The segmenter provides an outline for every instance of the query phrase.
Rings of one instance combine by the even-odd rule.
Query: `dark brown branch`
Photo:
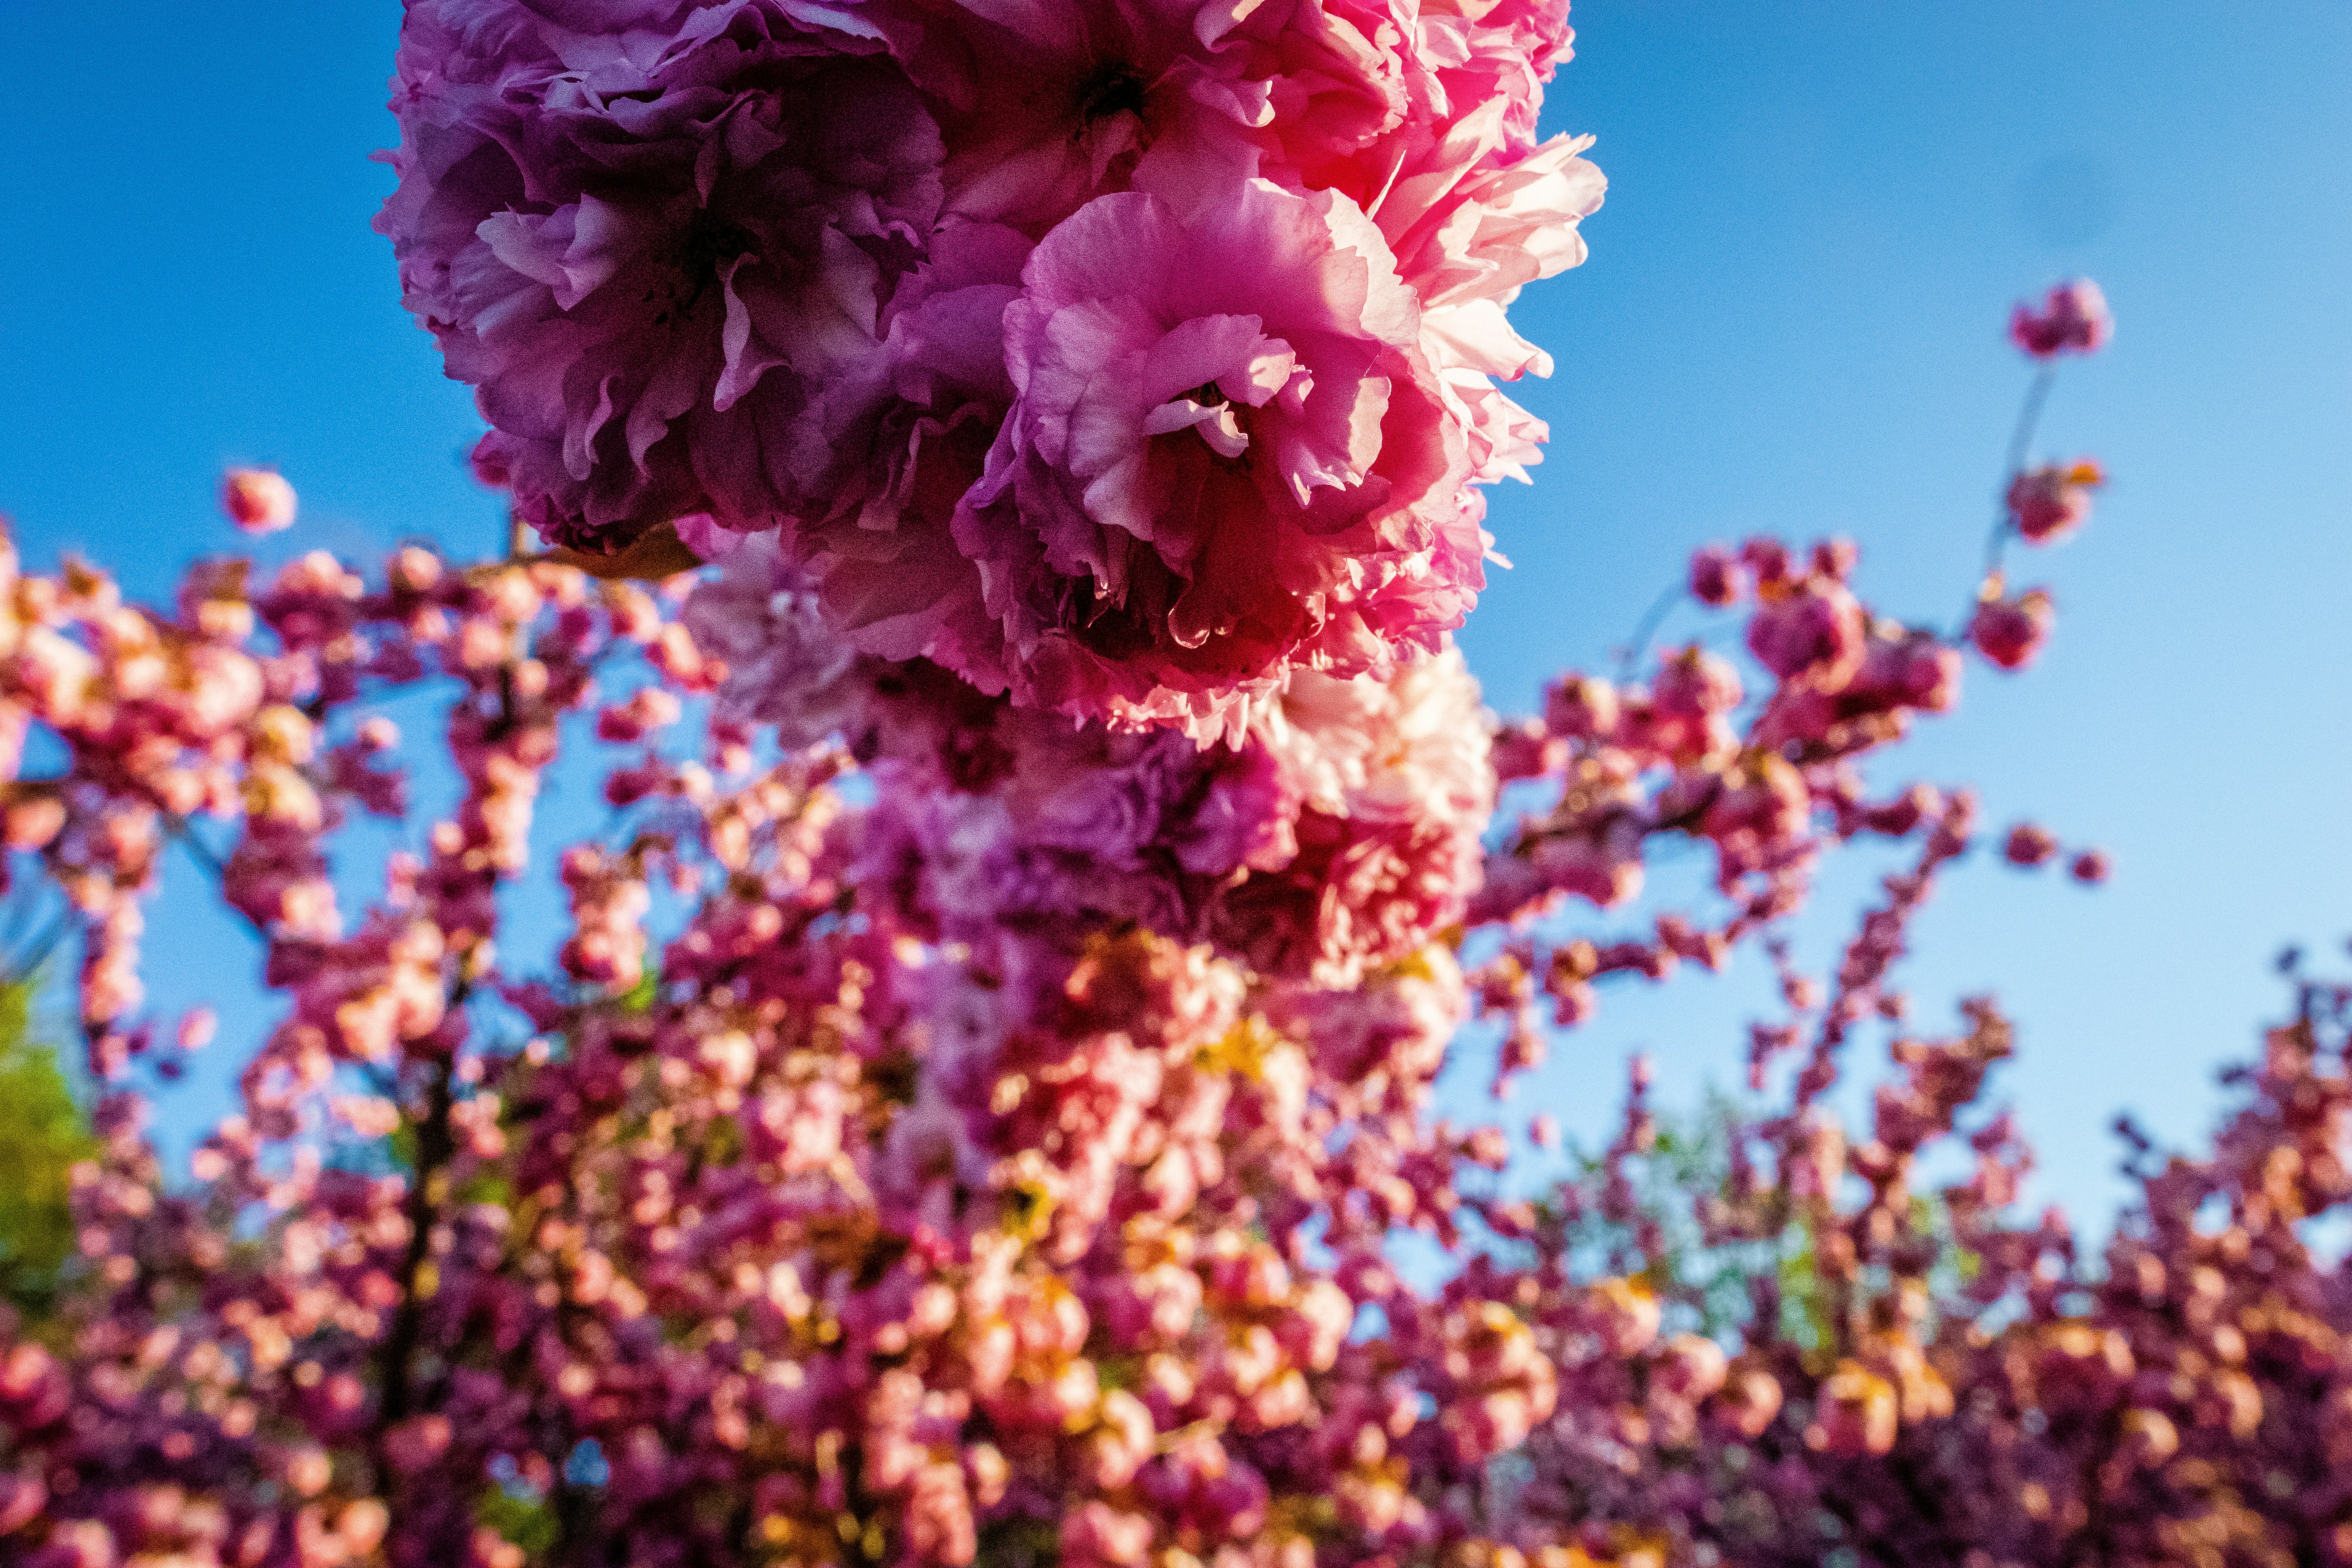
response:
[[[420,1288],[430,1259],[431,1240],[441,1184],[456,1150],[451,1120],[454,1108],[454,1062],[435,1063],[428,1089],[425,1114],[418,1124],[414,1169],[404,1210],[411,1230],[400,1277],[403,1297],[382,1352],[379,1435],[409,1415],[411,1371],[423,1328],[424,1297]]]

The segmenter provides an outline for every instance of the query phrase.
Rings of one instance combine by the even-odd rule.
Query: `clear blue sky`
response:
[[[2212,1063],[2247,1048],[2275,996],[2266,961],[2286,941],[2329,948],[2352,931],[2352,9],[2338,0],[2275,0],[2224,9],[2166,0],[1992,0],[1965,7],[1888,0],[1588,0],[1549,122],[1594,133],[1613,186],[1583,270],[1529,292],[1517,315],[1560,367],[1526,396],[1556,433],[1535,489],[1498,495],[1495,526],[1514,560],[1465,639],[1496,705],[1523,708],[1552,670],[1602,660],[1696,542],[1761,530],[1851,533],[1865,544],[1864,585],[1889,609],[1945,616],[1964,595],[2022,371],[2000,337],[2011,300],[2075,271],[2103,281],[2121,320],[2114,349],[2065,376],[2045,430],[2055,450],[2096,452],[2116,476],[2090,531],[2042,565],[2062,605],[2061,634],[2040,669],[2013,681],[1972,668],[1965,709],[1912,750],[1929,777],[1976,780],[1997,823],[2029,814],[2116,855],[2116,880],[2096,894],[1974,867],[1931,912],[1916,975],[1927,999],[1997,987],[2024,1021],[2023,1059],[2002,1078],[2045,1152],[2047,1192],[2099,1214],[2114,1198],[2105,1121],[2126,1105],[2177,1139],[2210,1121]],[[367,549],[411,533],[480,548],[497,537],[496,507],[462,472],[476,419],[397,302],[388,248],[367,226],[390,177],[366,155],[393,136],[382,105],[397,17],[389,0],[61,1],[0,6],[0,52],[17,65],[0,110],[0,502],[36,562],[79,546],[121,567],[133,590],[160,593],[187,556],[231,543],[211,493],[225,461],[276,462],[303,492],[306,523],[267,547]],[[1652,1047],[1674,1094],[1735,1077],[1741,1023],[1762,993],[1755,963],[1723,980],[1607,996],[1601,1023],[1562,1044],[1532,1092],[1585,1130],[1605,1122],[1625,1050]],[[174,895],[158,915],[158,999],[170,1005],[240,984],[256,955],[233,929]]]

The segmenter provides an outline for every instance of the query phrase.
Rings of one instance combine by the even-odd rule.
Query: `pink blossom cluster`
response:
[[[1129,921],[1184,941],[1204,941],[1264,973],[1338,985],[1414,953],[1462,916],[1475,882],[1495,788],[1477,689],[1452,648],[1380,678],[1293,672],[1233,746],[1198,747],[1183,735],[1082,726],[978,693],[924,660],[898,666],[825,648],[813,595],[769,540],[748,542],[688,603],[685,621],[706,645],[745,653],[719,689],[720,712],[738,722],[770,721],[800,744],[835,733],[887,780],[889,806],[871,855],[881,872],[923,882],[919,896],[950,939],[974,943],[1007,924],[1084,929]]]
[[[1523,1299],[1560,1365],[1559,1414],[1530,1435],[1507,1503],[1489,1514],[1494,1554],[1670,1564],[1827,1563],[2337,1564],[2351,1562],[2352,1278],[2325,1236],[2352,1201],[2343,1139],[2352,1109],[2350,988],[2296,977],[2294,1009],[2252,1063],[2229,1069],[2233,1105],[2208,1150],[2164,1154],[2126,1123],[2135,1194],[2103,1249],[2085,1243],[2061,1212],[2023,1210],[2017,1196],[2033,1163],[2010,1110],[1986,1103],[1989,1073],[2013,1050],[2011,1025],[1987,1002],[1969,1004],[1960,1036],[1929,1040],[1897,1032],[1868,1119],[1850,1132],[1821,1098],[1825,1082],[1799,1079],[1780,1110],[1731,1115],[1714,1131],[1718,1156],[1698,1177],[1660,1180],[1660,1132],[1637,1088],[1622,1135],[1590,1172],[1546,1197],[1526,1240],[1475,1275],[1494,1295]],[[1595,1252],[1631,1275],[1592,1280]],[[1820,1010],[1797,1008],[1789,1027],[1820,1029]]]
[[[1483,586],[1483,483],[1525,473],[1545,429],[1496,385],[1551,364],[1505,320],[1519,288],[1582,259],[1577,226],[1602,196],[1581,141],[1536,135],[1543,85],[1570,46],[1562,0],[1290,0],[1237,10],[1196,0],[803,4],[791,0],[606,5],[409,0],[395,86],[400,184],[379,222],[397,248],[405,296],[491,424],[475,462],[550,542],[605,556],[672,533],[708,559],[747,534],[771,535],[856,649],[888,659],[927,658],[1024,708],[1236,738],[1292,670],[1379,677],[1438,648]]]
[[[953,889],[974,827],[934,838],[910,825],[953,763],[1019,739],[1027,716],[920,671],[866,670],[869,722],[896,731],[864,807],[833,787],[852,755],[823,745],[756,767],[733,720],[713,722],[705,758],[649,747],[608,777],[634,827],[559,858],[572,919],[550,976],[522,978],[500,949],[501,892],[528,870],[535,796],[566,745],[654,742],[726,674],[651,595],[548,563],[458,567],[405,549],[376,584],[312,555],[248,600],[234,571],[202,568],[187,597],[249,680],[188,810],[242,822],[221,892],[261,933],[286,1015],[241,1073],[239,1107],[197,1149],[194,1187],[167,1183],[145,1141],[145,1100],[121,1089],[100,1108],[102,1157],[77,1176],[83,1278],[63,1315],[0,1354],[0,1561],[514,1564],[541,1537],[712,1560],[972,1562],[983,1531],[1124,1565],[1162,1538],[1234,1564],[1305,1549],[1301,1527],[1272,1510],[1347,1464],[1363,1548],[1434,1538],[1428,1508],[1370,1445],[1434,1446],[1461,1465],[1507,1445],[1549,1405],[1548,1374],[1510,1324],[1413,1301],[1379,1251],[1395,1225],[1454,1235],[1449,1173],[1468,1144],[1421,1115],[1466,1002],[1459,970],[1420,915],[1370,935],[1343,930],[1344,984],[1285,946],[1266,966],[1081,907],[986,910]],[[1483,804],[1485,740],[1467,677],[1448,658],[1367,690],[1303,690],[1248,765],[1289,780],[1292,839],[1320,812],[1377,858],[1443,784]],[[332,850],[355,809],[406,812],[375,698],[427,679],[449,681],[444,739],[464,789],[383,868],[383,891],[347,935],[333,899]],[[137,774],[76,752],[50,847],[173,780],[162,742]],[[1349,1343],[1362,1304],[1392,1301],[1445,1364],[1452,1421],[1423,1423],[1421,1374]],[[140,649],[93,611],[57,642],[86,655],[81,707],[34,709],[43,724],[96,723]],[[1053,816],[1021,798],[1017,771],[966,773],[1013,851],[1049,867]],[[152,837],[84,923],[95,948],[153,883]],[[90,1024],[114,1078],[153,1053],[121,996]],[[1103,748],[1191,742],[1101,733],[1041,757],[1079,779],[1123,776]],[[691,900],[690,918],[656,945],[645,929],[656,886]],[[1139,884],[1150,845],[1101,839],[1094,864]],[[141,715],[169,737],[196,697],[183,691]],[[215,645],[128,610],[169,647]],[[116,603],[102,578],[70,578],[86,605]],[[1475,858],[1441,820],[1454,876]],[[28,578],[16,602],[43,604],[55,583]],[[1212,788],[1224,753],[1192,756]],[[171,827],[205,856],[200,821]]]
[[[1963,641],[1865,605],[1851,545],[1754,540],[1694,559],[1687,598],[1738,623],[1744,660],[1688,642],[1553,684],[1539,718],[1496,721],[1443,636],[1418,659],[1279,668],[1213,741],[1063,712],[966,679],[936,650],[844,637],[836,575],[777,529],[751,529],[699,583],[599,583],[568,557],[457,563],[411,546],[364,570],[313,552],[262,580],[242,561],[200,563],[169,611],[131,605],[97,569],[0,570],[0,821],[9,874],[57,893],[79,945],[100,1154],[75,1173],[79,1254],[53,1311],[0,1325],[0,1568],[517,1568],[594,1562],[831,1568],[1517,1568],[1735,1557],[1707,1500],[1735,1494],[1731,1440],[1776,1443],[1760,1480],[1794,1562],[1840,1505],[1907,1550],[1922,1538],[1865,1468],[1917,1445],[2009,1442],[1982,1503],[2071,1510],[2101,1436],[1986,1416],[1974,1393],[2077,1343],[2084,1314],[2060,1231],[2010,1218],[2020,1155],[2005,1121],[1972,1134],[1980,1166],[1926,1228],[1916,1172],[2009,1046],[1989,1009],[1960,1042],[1902,1042],[1868,1142],[1851,1146],[1826,1110],[1853,1037],[1906,1008],[1895,977],[1916,911],[1981,836],[1969,793],[1873,781],[1874,758],[1956,700]],[[1702,1208],[1707,1245],[1759,1252],[1801,1235],[1810,1273],[1772,1266],[1754,1323],[1812,1312],[1810,1340],[1752,1331],[1737,1356],[1680,1320],[1669,1229],[1637,1200],[1645,1100],[1585,1194],[1512,1196],[1508,1132],[1435,1116],[1435,1084],[1501,1024],[1497,1091],[1542,1053],[1545,1025],[1588,1017],[1603,978],[1722,965],[1745,945],[1775,963],[1790,1016],[1752,1033],[1756,1085],[1788,1077],[1791,1107],[1739,1134],[1733,1184]],[[713,191],[800,92],[956,80],[976,45],[881,13],[540,3],[527,14],[412,10],[412,91],[455,116],[413,147],[449,191],[538,143],[558,110],[612,121],[583,146],[626,169],[669,113],[709,112]],[[2207,1416],[2202,1372],[2245,1365],[2268,1312],[2316,1346],[2344,1299],[2277,1239],[2343,1183],[2323,1161],[2341,1091],[2309,1052],[2268,1090],[2294,1137],[2226,1156],[2263,1173],[2263,1266],[2181,1289],[2229,1303],[2234,1334],[2145,1355],[2190,1382],[2128,1387],[2196,1466],[2144,1483],[2163,1498],[2336,1441],[2326,1371],[2259,1408],[2306,1412],[2278,1436],[2246,1414],[2286,1372],[2246,1372]],[[153,1152],[153,1095],[212,1027],[150,1017],[138,973],[145,910],[174,850],[255,932],[278,1013],[184,1176]],[[1538,51],[1505,8],[1430,23],[1463,102],[1526,140]],[[1802,973],[1783,938],[1828,855],[1866,838],[1910,846],[1830,975]],[[1018,107],[926,84],[887,122],[813,107],[798,130],[1025,134]],[[1034,194],[1196,154],[1145,97],[1133,142],[1102,165],[989,154]],[[1704,842],[1717,896],[1611,932],[1662,847]],[[1344,159],[1276,115],[1234,143],[1328,174],[1336,192]],[[541,796],[579,778],[611,812],[598,830],[551,844]],[[2198,1233],[2221,1178],[2177,1181],[2162,1212]],[[1452,1259],[1444,1280],[1415,1282],[1392,1250],[1415,1233]],[[940,201],[1013,200],[943,153]],[[1104,203],[1160,197],[1087,185],[1026,263]],[[1589,1209],[1634,1237],[1597,1259],[1568,1221]],[[852,228],[873,205],[774,173]],[[435,773],[384,708],[435,716]],[[2027,1562],[1990,1521],[1966,1545]],[[552,942],[520,910],[562,902]],[[1490,832],[1502,784],[1527,810]],[[2233,1506],[2272,1528],[2252,1481]]]

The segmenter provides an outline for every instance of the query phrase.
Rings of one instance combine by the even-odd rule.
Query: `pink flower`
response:
[[[2052,288],[2039,310],[2021,302],[2012,312],[2010,335],[2018,347],[2034,359],[2049,361],[2064,353],[2089,353],[2104,346],[2113,335],[2113,319],[2102,291],[2090,279],[2075,279]]]
[[[1893,1447],[1897,1434],[1899,1409],[1894,1386],[1856,1362],[1846,1360],[1822,1385],[1813,1421],[1805,1432],[1805,1442],[1810,1448],[1842,1456],[1885,1454]]]
[[[971,53],[975,92],[942,116],[950,147],[948,210],[961,217],[1014,225],[1037,237],[1095,196],[1130,188],[1183,205],[1217,205],[1241,182],[1263,174],[1293,188],[1330,184],[1327,166],[1354,158],[1407,116],[1412,53],[1389,5],[1355,0],[1311,0],[1252,7],[1211,6],[1197,1],[965,0],[937,17]]]
[[[862,685],[856,653],[824,618],[813,580],[787,562],[773,533],[745,537],[726,555],[722,572],[695,587],[682,616],[698,650],[724,663],[727,674],[719,694],[719,712],[730,722],[775,724],[781,744],[795,750],[814,743],[842,724]]]
[[[1862,666],[1868,646],[1866,625],[1860,605],[1843,585],[1832,579],[1817,577],[1807,579],[1793,591],[1769,595],[1749,624],[1747,643],[1760,663],[1783,681],[1801,681],[1832,691],[1845,684]]]
[[[2078,853],[2070,864],[2069,874],[2076,881],[2084,885],[2097,885],[2105,882],[2110,874],[2111,868],[2109,858],[2104,852],[2096,849],[2089,849]]]
[[[1146,1560],[1153,1536],[1152,1523],[1147,1516],[1117,1510],[1098,1500],[1086,1503],[1062,1521],[1061,1535],[1064,1560],[1095,1568],[1131,1568]]]
[[[1201,746],[1171,731],[1135,735],[1067,722],[980,697],[934,668],[868,669],[869,690],[840,721],[860,748],[879,754],[887,829],[875,835],[874,856],[909,855],[924,866],[918,898],[957,940],[981,943],[1000,925],[1084,931],[1130,921],[1184,941],[1207,940],[1273,976],[1347,984],[1370,968],[1412,956],[1461,915],[1479,879],[1479,834],[1496,789],[1476,685],[1452,648],[1381,679],[1295,673],[1236,748]]]
[[[1544,699],[1544,726],[1552,735],[1571,742],[1606,740],[1617,730],[1622,707],[1614,686],[1607,679],[1571,672],[1547,689]]]
[[[1478,689],[1456,651],[1449,649],[1382,682],[1367,677],[1346,682],[1301,671],[1293,676],[1267,728],[1284,780],[1305,799],[1294,829],[1297,852],[1288,864],[1250,877],[1219,900],[1213,928],[1223,944],[1271,973],[1309,973],[1321,985],[1351,984],[1367,968],[1408,958],[1463,914],[1481,879],[1480,828],[1492,808],[1496,788],[1485,727],[1477,720]]]
[[[2002,856],[2011,865],[2024,868],[2039,868],[2058,856],[2060,847],[2055,837],[2045,828],[2032,823],[2021,823],[2012,827],[2003,844]]]
[[[551,45],[599,63],[583,78],[525,47],[546,25],[520,10],[442,40],[414,37],[403,53],[401,184],[378,223],[394,240],[408,304],[439,338],[451,376],[472,384],[492,429],[476,453],[484,478],[512,488],[520,511],[551,541],[593,551],[618,549],[655,524],[700,511],[735,528],[765,529],[828,491],[841,433],[868,408],[879,387],[878,305],[939,214],[942,144],[921,99],[900,71],[852,50],[855,39],[803,32],[757,6],[740,4],[695,13],[686,35],[667,48],[559,39]],[[495,94],[458,85],[481,75],[501,83]],[[424,7],[411,13],[412,36],[429,26]]]
[[[1421,346],[1419,306],[1378,231],[1344,197],[1294,195],[1258,180],[1192,217],[1139,193],[1101,197],[1055,230],[1032,255],[1003,325],[1016,401],[954,523],[957,542],[982,570],[992,641],[936,653],[983,688],[1012,687],[1016,701],[1129,724],[1172,723],[1202,737],[1238,729],[1246,698],[1268,694],[1289,667],[1308,662],[1343,675],[1385,669],[1400,652],[1426,649],[1460,620],[1483,580],[1474,553],[1440,547],[1465,529],[1466,445]],[[1371,617],[1358,602],[1391,585],[1403,589]]]
[[[1688,579],[1691,595],[1702,603],[1717,608],[1725,608],[1743,598],[1750,589],[1748,574],[1739,558],[1725,547],[1711,544],[1694,552],[1689,564]]]
[[[1981,601],[1969,626],[1969,639],[1984,657],[2003,669],[2017,670],[2030,663],[2045,643],[2054,618],[2054,604],[2047,592],[2036,588],[2015,598],[1991,597]]]
[[[261,534],[290,527],[297,515],[297,498],[294,489],[279,473],[265,468],[242,468],[231,470],[223,480],[222,507],[237,527],[249,533]]]
[[[2034,545],[2053,542],[2077,529],[2090,515],[2093,491],[2105,483],[2105,472],[2095,460],[2084,458],[2070,464],[2051,464],[2020,474],[2011,483],[2006,497],[2012,524],[2021,538]]]
[[[1232,739],[1290,667],[1380,674],[1460,623],[1483,584],[1484,502],[1467,487],[1526,470],[1546,432],[1495,385],[1551,364],[1505,321],[1516,291],[1582,258],[1577,226],[1603,190],[1579,142],[1533,140],[1541,82],[1568,50],[1563,6],[1534,0],[1417,16],[1380,0],[1298,0],[1231,12],[1188,0],[802,4],[414,0],[401,47],[399,187],[379,220],[398,250],[406,297],[492,425],[475,462],[551,542],[614,555],[663,525],[708,559],[744,533],[771,531],[857,652],[932,659],[1025,706]]]

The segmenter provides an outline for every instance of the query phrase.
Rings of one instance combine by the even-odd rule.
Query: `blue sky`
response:
[[[1525,395],[1556,435],[1535,487],[1496,496],[1494,525],[1512,559],[1464,640],[1496,705],[1522,709],[1559,668],[1601,664],[1695,543],[1764,530],[1859,538],[1864,588],[1889,611],[1946,617],[1965,595],[2023,370],[2000,336],[2009,302],[2076,271],[2102,280],[2121,321],[2113,349],[2066,372],[2044,429],[2051,451],[2100,455],[2116,477],[2087,534],[2032,563],[2057,592],[2061,631],[2041,668],[2014,680],[1972,668],[1964,709],[1910,749],[1918,773],[1979,784],[1995,822],[2030,815],[2116,856],[2116,879],[2097,893],[1972,866],[1930,911],[1914,973],[1929,1020],[1955,995],[1997,989],[2024,1024],[2021,1058],[2000,1079],[2045,1152],[2044,1191],[2097,1214],[2114,1201],[2105,1121],[2126,1106],[2172,1139],[2193,1137],[2213,1116],[2210,1068],[2245,1048],[2277,997],[2267,960],[2288,941],[2326,950],[2351,933],[2352,620],[2345,616],[2352,461],[2352,10],[2336,0],[2272,0],[2224,11],[2168,1],[1991,0],[1967,7],[1871,0],[1588,0],[1548,122],[1594,134],[1612,186],[1584,269],[1529,291],[1516,315],[1560,367]],[[305,524],[265,548],[365,550],[416,533],[478,549],[498,537],[497,508],[461,468],[478,424],[398,304],[388,250],[367,225],[390,177],[366,156],[393,135],[383,104],[397,11],[383,0],[241,0],[236,6],[72,1],[0,7],[0,50],[19,68],[0,109],[0,501],[36,562],[77,546],[118,565],[133,590],[160,593],[189,555],[231,544],[211,497],[224,462],[275,462],[301,488]],[[1598,1131],[1616,1101],[1624,1053],[1652,1049],[1671,1100],[1735,1076],[1743,1019],[1761,1004],[1760,964],[1607,999],[1601,1023],[1564,1041],[1518,1103]],[[257,955],[231,928],[176,892],[159,913],[158,1000],[172,1005],[236,984]],[[1869,891],[1857,874],[1832,887],[1837,911]],[[1828,918],[1807,928],[1817,953],[1839,929]]]

